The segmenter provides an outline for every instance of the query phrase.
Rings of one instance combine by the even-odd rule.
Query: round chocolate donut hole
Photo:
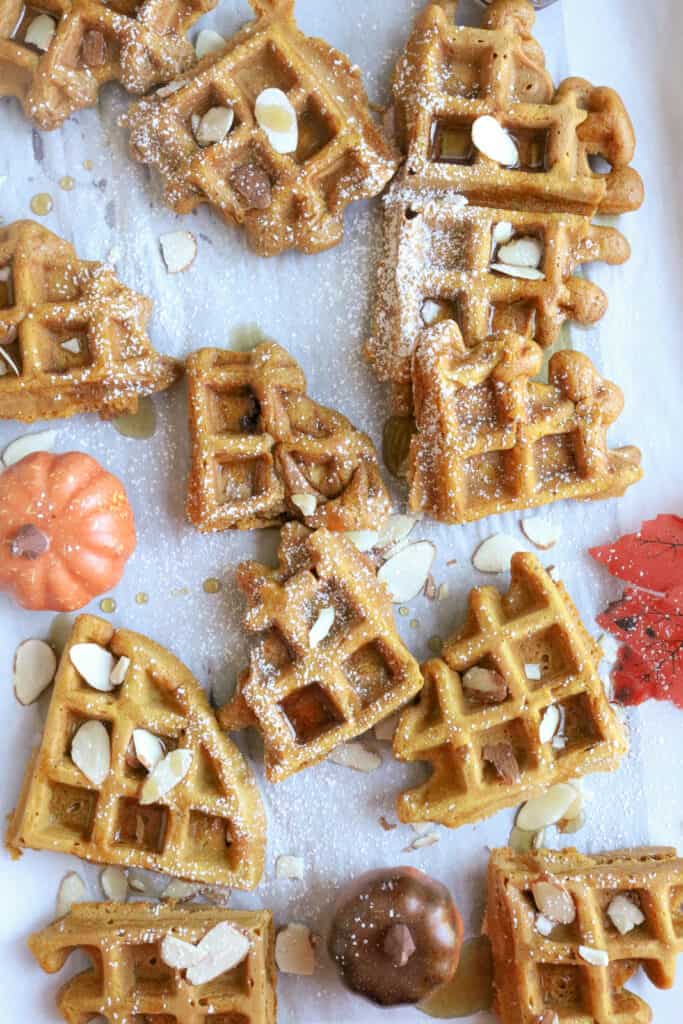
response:
[[[417,869],[402,866],[369,872],[361,876],[342,893],[336,905],[328,941],[328,950],[345,985],[353,991],[382,1006],[418,1003],[453,978],[458,965],[463,938],[462,919],[447,888]]]

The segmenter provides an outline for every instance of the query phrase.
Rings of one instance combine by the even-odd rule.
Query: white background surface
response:
[[[208,211],[182,221],[165,209],[146,173],[126,158],[125,136],[114,124],[126,102],[116,88],[105,90],[99,111],[81,112],[61,130],[37,140],[13,103],[0,101],[0,174],[9,176],[0,193],[0,214],[8,222],[28,215],[31,196],[48,190],[56,204],[45,225],[74,242],[81,256],[100,259],[111,252],[123,281],[154,298],[152,336],[158,350],[181,356],[203,344],[228,344],[238,328],[254,323],[287,347],[304,365],[311,395],[338,408],[378,439],[387,410],[384,397],[360,357],[374,281],[373,266],[378,224],[377,203],[354,209],[347,218],[347,236],[340,247],[316,258],[288,255],[266,263],[249,253],[240,234],[222,226]],[[676,0],[565,0],[539,16],[538,32],[556,79],[575,73],[619,89],[633,118],[639,142],[636,164],[647,184],[646,207],[618,224],[634,246],[632,260],[622,268],[600,267],[591,273],[610,296],[610,311],[597,329],[570,336],[625,393],[627,408],[612,433],[612,443],[637,443],[643,450],[646,478],[618,502],[555,507],[547,514],[564,525],[563,539],[543,561],[556,564],[589,625],[600,608],[619,590],[584,552],[664,510],[681,512],[682,485],[680,460],[682,357],[679,293],[683,272],[683,206],[680,200],[683,129],[681,54],[683,9]],[[60,423],[57,450],[87,450],[123,478],[135,508],[140,543],[115,596],[115,622],[148,634],[178,654],[205,683],[210,679],[228,691],[247,651],[239,630],[241,603],[231,580],[235,563],[255,553],[268,560],[274,549],[275,532],[200,536],[183,519],[188,446],[183,385],[156,399],[161,427],[150,442],[127,440],[93,416]],[[336,888],[364,869],[403,862],[417,865],[448,883],[462,909],[468,935],[479,931],[487,845],[505,844],[513,813],[452,833],[439,828],[440,843],[418,852],[401,852],[415,836],[407,825],[385,834],[376,822],[381,813],[394,822],[393,796],[413,775],[411,768],[392,763],[384,746],[384,765],[369,777],[326,764],[273,787],[260,780],[270,822],[266,877],[254,896],[235,895],[234,905],[270,905],[281,923],[299,919],[324,934]],[[575,839],[587,851],[647,842],[682,845],[683,788],[680,784],[683,714],[666,704],[631,711],[632,751],[619,773],[589,778],[588,826]],[[97,870],[72,859],[29,851],[18,864],[0,853],[0,1021],[56,1022],[54,999],[59,980],[42,975],[25,948],[27,934],[51,920],[58,883],[67,868],[79,870],[98,899]],[[420,4],[411,0],[298,0],[301,26],[349,53],[363,67],[372,99],[386,99],[388,75]],[[438,545],[437,582],[448,581],[451,595],[437,606],[419,598],[410,607],[421,628],[404,630],[414,652],[423,658],[432,633],[447,634],[461,619],[469,586],[486,581],[471,570],[469,560],[478,540],[501,528],[522,540],[514,515],[449,529],[420,524],[414,535],[431,537]],[[11,695],[11,656],[21,638],[46,635],[52,616],[19,611],[0,595],[0,670],[3,676],[0,820],[14,806],[27,757],[41,726],[41,708],[20,709]],[[416,1009],[380,1011],[345,993],[324,958],[313,979],[279,979],[280,1024],[404,1024],[425,1019]],[[169,278],[159,256],[158,235],[177,226],[190,227],[199,237],[199,257],[189,273]],[[640,980],[634,987],[652,1003],[657,1024],[681,1024],[683,974],[674,993],[659,993]],[[205,22],[228,35],[244,17],[247,4],[227,0]],[[286,852],[305,858],[305,883],[275,880],[274,860]],[[200,584],[209,575],[225,580],[221,595],[205,595]],[[8,421],[0,424],[1,445],[26,430]],[[56,184],[65,173],[77,179],[74,192],[62,192]],[[138,590],[151,596],[143,608],[133,601]],[[170,596],[180,586],[190,590],[183,598]],[[83,159],[94,161],[92,173],[82,170]]]

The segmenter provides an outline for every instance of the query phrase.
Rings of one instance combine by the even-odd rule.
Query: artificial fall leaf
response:
[[[683,518],[676,515],[666,514],[644,523],[637,533],[625,535],[612,544],[590,549],[590,554],[614,576],[629,583],[672,596],[683,596]]]
[[[640,655],[628,646],[622,645],[619,650],[611,675],[613,686],[614,701],[626,706],[637,706],[649,699],[662,700],[672,700],[681,707],[680,698],[674,701],[674,696],[679,696],[676,692],[672,695],[668,689],[660,690],[658,684],[657,674],[652,671]]]

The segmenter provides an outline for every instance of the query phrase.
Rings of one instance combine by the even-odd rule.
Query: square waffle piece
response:
[[[276,1024],[276,1002],[273,923],[270,911],[235,911],[206,906],[182,906],[150,904],[83,903],[74,905],[67,915],[29,938],[29,946],[39,964],[48,974],[60,971],[72,951],[79,950],[90,959],[91,965],[62,986],[57,998],[58,1010],[69,1024],[100,1019],[128,1024]],[[184,970],[164,963],[162,945],[167,936],[195,945],[220,925],[235,928],[250,942],[246,956],[240,963],[205,982],[190,982]]]
[[[188,213],[201,203],[209,203],[226,222],[244,225],[249,245],[260,255],[273,255],[293,247],[310,254],[336,245],[343,235],[343,212],[349,202],[378,195],[397,169],[398,158],[373,119],[359,73],[346,57],[321,40],[306,37],[294,22],[294,0],[249,0],[257,15],[217,54],[210,55],[173,85],[134,105],[125,120],[131,131],[132,157],[159,170],[167,203],[178,213]],[[265,89],[280,89],[294,109],[298,130],[295,152],[277,152],[256,120],[256,101]],[[216,108],[232,111],[231,127],[220,141],[201,145],[192,122]]]
[[[665,989],[673,987],[677,955],[683,952],[683,862],[672,848],[632,848],[588,857],[572,849],[519,854],[507,849],[493,850],[488,870],[488,901],[485,927],[493,948],[496,1011],[502,1024],[650,1024],[654,1016],[646,1002],[623,987],[641,966],[655,986]],[[539,916],[538,903],[555,917]]]
[[[41,744],[30,761],[17,808],[11,817],[6,845],[17,854],[25,847],[72,854],[93,862],[145,868],[204,883],[250,889],[257,885],[264,865],[265,821],[259,793],[240,752],[220,731],[199,683],[173,655],[142,635],[114,627],[99,618],[86,615],[78,618],[60,661]],[[184,775],[172,766],[177,782],[169,789],[154,781],[136,755],[138,748],[134,730],[143,730],[162,741],[164,752],[182,751],[189,764]],[[86,723],[101,722],[109,735],[109,758],[99,784],[83,772],[74,759],[74,737]],[[125,669],[124,683],[106,692],[93,688],[76,667],[70,651],[87,643],[89,658]]]
[[[579,619],[578,613],[562,584],[555,582],[533,554],[523,552],[513,555],[511,585],[506,595],[489,586],[474,589],[469,596],[469,613],[465,624],[444,644],[442,656],[423,665],[425,684],[418,703],[404,711],[394,738],[394,753],[400,760],[426,762],[432,770],[428,781],[398,797],[398,815],[403,822],[434,821],[454,828],[486,818],[504,808],[519,804],[550,786],[591,772],[614,770],[628,747],[624,731],[610,706],[596,668],[601,654]],[[547,738],[540,727],[550,707],[560,712],[557,735]]]
[[[510,332],[497,333],[470,350],[466,348],[456,324],[448,321],[424,333],[412,364],[416,433],[411,442],[409,466],[409,508],[415,512],[425,512],[441,522],[461,523],[508,511],[529,508],[564,499],[600,499],[618,496],[642,477],[639,449],[630,446],[610,451],[607,446],[607,430],[623,410],[623,395],[616,385],[602,378],[586,355],[569,349],[554,353],[548,365],[548,384],[533,379],[543,367],[542,351],[534,342]]]
[[[220,725],[228,731],[254,724],[263,735],[267,776],[274,783],[325,758],[337,745],[362,734],[410,700],[423,686],[419,667],[396,633],[389,594],[376,577],[374,566],[349,539],[322,529],[310,534],[301,524],[291,524],[282,529],[278,571],[250,560],[238,568],[237,582],[250,604],[243,624],[248,632],[258,634],[248,668],[240,675],[236,695],[218,714]]]
[[[80,260],[71,245],[33,221],[20,221],[0,229],[0,419],[35,420],[70,416],[78,413],[97,412],[105,419],[136,411],[139,397],[167,389],[182,373],[179,363],[154,351],[145,328],[151,312],[151,301],[123,286],[110,268],[102,264]]]
[[[188,518],[202,531],[267,527],[300,518],[311,528],[326,527],[337,530],[376,528],[390,512],[390,501],[381,478],[375,449],[368,437],[356,430],[344,416],[315,402],[306,395],[306,380],[298,363],[281,346],[266,341],[247,353],[205,348],[192,354],[187,361],[192,459],[187,506]]]
[[[19,101],[26,115],[41,129],[55,129],[74,111],[97,104],[100,86],[115,79],[131,92],[142,94],[156,84],[168,81],[194,62],[196,53],[185,37],[186,32],[202,14],[214,7],[217,0],[44,0],[36,4],[15,0],[0,0],[0,96],[13,96]]]
[[[457,5],[428,5],[420,16],[396,70],[394,84],[395,121],[400,145],[407,155],[406,170],[425,187],[451,189],[478,205],[525,210],[565,211],[591,216],[597,212],[615,214],[638,208],[644,199],[641,177],[629,165],[634,155],[635,139],[631,122],[618,94],[609,88],[595,87],[582,78],[566,79],[556,90],[546,70],[543,50],[530,34],[536,17],[530,0],[496,0],[486,12],[482,28],[455,26],[447,13]],[[472,124],[483,115],[496,119],[516,143],[517,162],[505,168],[473,146]]]

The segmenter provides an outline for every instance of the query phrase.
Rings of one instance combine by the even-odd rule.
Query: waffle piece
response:
[[[6,845],[17,854],[24,847],[70,853],[93,862],[147,868],[190,880],[247,889],[257,886],[264,865],[265,821],[259,794],[240,752],[219,730],[201,687],[185,666],[150,639],[128,630],[116,630],[106,621],[87,615],[78,618],[59,664],[42,742],[29,764],[19,803],[10,821]],[[193,752],[190,768],[183,780],[153,803],[140,803],[141,791],[148,774],[132,755],[131,735],[139,727],[161,738],[168,752],[180,748]],[[78,643],[98,643],[116,657],[131,659],[123,685],[110,692],[99,692],[87,684],[70,661],[69,650]],[[111,767],[99,788],[80,771],[69,755],[75,731],[89,720],[102,721],[110,734]]]
[[[142,94],[155,84],[168,81],[195,61],[193,47],[183,36],[201,15],[215,6],[216,0],[52,0],[34,4],[14,0],[3,0],[0,4],[0,96],[15,96],[28,117],[41,129],[55,129],[74,111],[96,104],[100,86],[115,79],[131,92]],[[38,17],[51,19],[55,30],[44,51],[31,43],[31,26]]]
[[[409,503],[411,511],[424,511],[441,522],[460,523],[507,511],[533,507],[564,499],[601,499],[618,496],[642,477],[638,448],[607,449],[607,430],[621,412],[624,397],[616,386],[602,378],[586,355],[568,349],[554,354],[548,363],[548,384],[532,379],[542,368],[542,351],[534,342],[509,332],[495,334],[472,350],[466,349],[456,324],[449,321],[424,333],[413,362],[413,383],[417,433],[412,439],[408,473],[410,486]]]
[[[300,518],[311,528],[326,527],[337,530],[375,528],[390,512],[390,502],[381,478],[375,450],[369,438],[355,429],[342,414],[315,403],[306,394],[306,379],[298,364],[281,346],[266,341],[247,353],[205,348],[192,354],[187,361],[192,459],[187,508],[188,518],[202,531],[267,527]],[[318,502],[310,515],[297,504],[303,494]]]
[[[370,563],[347,538],[323,529],[311,534],[301,525],[291,523],[282,528],[278,571],[250,560],[238,567],[237,582],[250,604],[244,623],[247,632],[259,634],[251,654],[250,667],[240,675],[236,696],[217,713],[221,726],[229,731],[254,724],[263,735],[267,776],[274,783],[325,758],[334,747],[363,733],[411,699],[423,685],[418,666],[396,633],[389,596]],[[325,608],[335,612],[329,632],[316,644],[310,631]]]
[[[98,412],[103,419],[136,411],[139,397],[169,388],[182,370],[175,360],[160,355],[153,349],[145,328],[151,312],[151,301],[123,286],[108,266],[78,259],[72,246],[35,222],[25,220],[0,229],[0,417],[25,421],[71,416],[77,413]]]
[[[599,287],[578,274],[583,265],[598,261],[619,265],[629,259],[630,247],[623,235],[614,228],[592,225],[588,218],[564,213],[499,210],[465,205],[462,197],[448,192],[417,188],[404,175],[391,189],[385,199],[385,247],[379,270],[373,329],[365,350],[380,380],[393,382],[396,412],[410,412],[410,401],[401,401],[410,385],[412,355],[425,327],[448,319],[457,322],[467,346],[472,348],[496,330],[511,329],[546,347],[554,345],[566,320],[590,326],[607,312],[607,297]],[[498,269],[502,245],[494,240],[495,233],[507,224],[513,239],[534,237],[542,245],[540,279],[529,279],[510,266],[513,277]]]
[[[623,987],[642,965],[650,980],[659,988],[673,987],[677,954],[683,953],[683,862],[673,849],[652,847],[623,850],[588,857],[572,849],[521,854],[505,849],[493,850],[489,866],[486,928],[492,944],[495,975],[495,1007],[502,1024],[540,1024],[552,1019],[569,1024],[651,1024],[652,1012],[646,1002]],[[536,904],[530,887],[541,878],[562,887],[573,899],[577,918],[569,925],[557,925],[546,938],[536,930]],[[616,896],[636,905],[645,921],[622,936],[607,912]],[[609,957],[609,966],[592,966],[581,954],[580,947],[603,950]]]
[[[270,911],[236,911],[207,906],[181,906],[152,904],[76,903],[67,916],[31,936],[28,946],[45,972],[54,973],[60,970],[73,950],[83,951],[92,964],[65,984],[57,996],[59,1012],[69,1024],[93,1019],[100,1014],[108,1021],[135,1024],[275,1024],[276,1004],[273,921]],[[211,981],[192,985],[183,971],[165,966],[160,949],[167,934],[195,945],[212,929],[225,921],[247,935],[251,946],[244,961]]]
[[[463,627],[444,645],[442,656],[423,665],[425,684],[418,704],[404,711],[394,739],[394,753],[402,761],[425,761],[432,767],[431,777],[423,784],[399,796],[398,811],[401,821],[435,821],[454,828],[486,817],[525,800],[553,784],[592,772],[613,770],[628,747],[624,732],[609,704],[596,668],[601,655],[595,641],[588,635],[563,585],[555,582],[533,554],[522,552],[513,555],[511,585],[506,595],[491,587],[474,588],[469,597],[469,615]],[[484,703],[467,684],[466,673],[476,667],[502,676],[506,695],[496,703]],[[557,705],[561,714],[563,743],[542,742],[538,729],[547,707]],[[502,778],[485,751],[500,744],[512,755],[518,769]]]
[[[431,4],[420,15],[395,74],[394,91],[396,131],[407,158],[407,171],[431,187],[452,189],[481,205],[526,210],[566,211],[584,214],[619,213],[638,208],[644,199],[641,177],[630,166],[636,144],[630,119],[616,91],[595,87],[582,78],[567,78],[556,91],[547,72],[542,49],[530,34],[536,17],[530,0],[496,0],[486,12],[482,29],[454,26],[443,6]],[[514,168],[504,168],[477,150],[471,143],[471,125],[479,116],[492,115],[516,140],[520,160]]]
[[[125,119],[131,130],[132,157],[157,168],[161,175],[166,202],[178,213],[188,213],[201,203],[209,203],[227,223],[244,224],[249,245],[260,255],[273,255],[293,247],[310,254],[338,244],[343,234],[343,212],[349,202],[379,194],[398,166],[398,157],[373,120],[358,70],[343,55],[321,40],[308,38],[300,31],[293,17],[293,0],[249,0],[258,17],[227,42],[224,51],[208,57],[179,80],[179,88],[169,96],[167,89],[134,105]],[[280,88],[293,104],[298,120],[298,146],[295,153],[277,154],[254,118],[255,100],[265,88]],[[192,118],[220,105],[234,110],[234,125],[224,141],[204,148],[198,145],[192,129]]]

